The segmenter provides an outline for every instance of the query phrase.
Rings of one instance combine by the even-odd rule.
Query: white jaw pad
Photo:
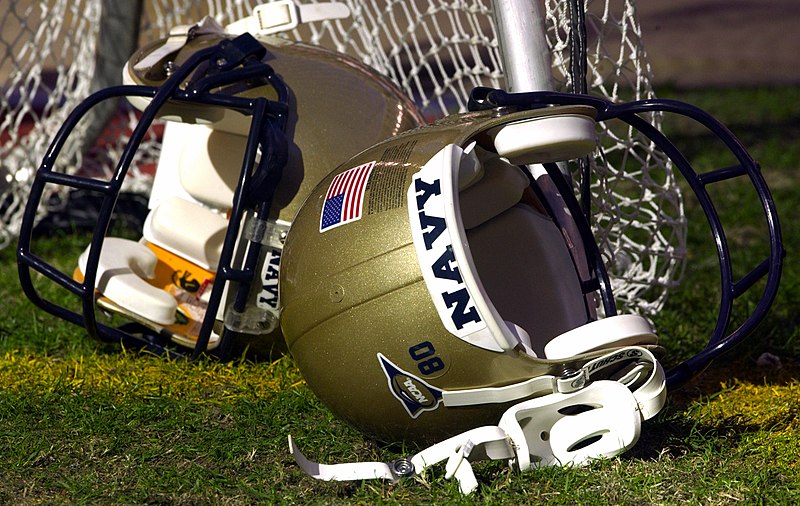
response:
[[[177,301],[169,294],[147,283],[143,278],[153,278],[157,260],[155,253],[144,245],[137,242],[121,238],[107,237],[104,241],[97,269],[96,289],[107,298],[122,308],[158,324],[167,325],[174,323]],[[88,247],[79,258],[79,270],[85,275],[89,251]]]
[[[637,315],[617,315],[588,323],[555,337],[544,346],[545,358],[550,359],[561,359],[570,358],[587,352],[618,347],[637,345],[657,344],[657,337],[649,323],[645,318]]]
[[[183,138],[168,147],[177,150],[179,180],[181,185],[193,199],[213,208],[225,210],[231,207],[243,164],[242,155],[246,150],[247,137],[226,132],[201,125],[170,123],[167,128],[183,132]]]
[[[506,432],[517,450],[517,464],[522,471],[535,467],[555,465],[583,465],[592,459],[613,457],[632,447],[639,438],[641,427],[641,416],[635,396],[627,387],[614,381],[600,380],[583,389],[571,394],[556,393],[517,404],[505,412],[498,425]],[[565,414],[571,408],[587,408],[593,408],[573,415]]]
[[[161,200],[159,205],[148,214],[143,231],[144,239],[211,271],[216,271],[220,256],[228,222],[224,217],[198,204],[176,197],[168,197]]]
[[[574,159],[591,154],[596,148],[595,121],[591,117],[579,114],[565,114],[532,118],[506,124],[489,131],[489,135],[493,137],[496,150],[502,156],[507,157],[512,164],[519,165],[553,162]]]

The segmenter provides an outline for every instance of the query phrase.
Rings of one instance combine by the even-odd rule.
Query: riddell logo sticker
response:
[[[436,410],[442,401],[442,392],[419,378],[399,368],[380,353],[377,353],[378,360],[387,378],[390,391],[401,403],[411,418],[417,418],[422,412]]]
[[[189,271],[184,271],[178,270],[173,273],[172,278],[173,284],[188,292],[195,293],[201,288],[200,282],[193,277]]]

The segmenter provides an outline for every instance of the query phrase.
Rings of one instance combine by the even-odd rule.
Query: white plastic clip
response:
[[[505,460],[514,457],[514,451],[509,443],[506,433],[500,428],[496,426],[482,426],[452,437],[423,450],[412,457],[417,473],[446,459],[446,479],[455,478],[459,483],[459,487],[462,493],[469,494],[477,488],[478,484],[471,466],[470,461],[491,459],[492,460]]]
[[[467,459],[475,445],[471,440],[467,440],[464,444],[457,448],[456,452],[451,455],[446,464],[445,469],[446,471],[445,478],[448,479],[455,477],[459,484],[462,493],[469,494],[476,488],[478,484],[470,463]]]

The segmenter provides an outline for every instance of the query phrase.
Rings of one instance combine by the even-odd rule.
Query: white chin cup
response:
[[[639,438],[641,427],[641,417],[636,399],[627,387],[614,381],[601,380],[593,383],[581,390],[568,394],[556,393],[520,403],[507,410],[501,419],[499,425],[512,441],[516,451],[516,465],[522,470],[551,465],[585,465],[592,459],[613,457],[631,448]]]

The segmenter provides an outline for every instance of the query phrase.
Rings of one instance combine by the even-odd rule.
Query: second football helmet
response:
[[[313,46],[269,36],[231,33],[251,26],[237,22],[226,30],[209,17],[193,26],[175,28],[168,38],[145,46],[132,56],[123,73],[124,86],[106,89],[91,96],[73,112],[53,142],[34,183],[22,227],[18,255],[22,285],[29,297],[41,307],[88,329],[91,335],[110,341],[124,340],[128,345],[161,348],[171,341],[196,353],[219,347],[220,353],[227,353],[226,337],[236,337],[237,344],[266,349],[281,344],[279,329],[278,273],[283,240],[295,213],[306,196],[331,169],[362,149],[423,122],[412,103],[387,80],[352,58]],[[80,257],[74,276],[59,272],[33,251],[32,236],[37,207],[47,185],[62,185],[95,193],[104,200],[91,244]],[[80,173],[69,176],[58,170],[58,155],[75,124],[99,103],[124,96],[143,113],[111,179],[102,180]],[[141,240],[105,236],[126,173],[147,130],[157,118],[166,120],[162,147]],[[31,269],[42,273],[80,296],[82,309],[74,312],[44,299],[31,282]],[[123,324],[101,323],[95,315],[95,302],[104,310],[123,317]]]

